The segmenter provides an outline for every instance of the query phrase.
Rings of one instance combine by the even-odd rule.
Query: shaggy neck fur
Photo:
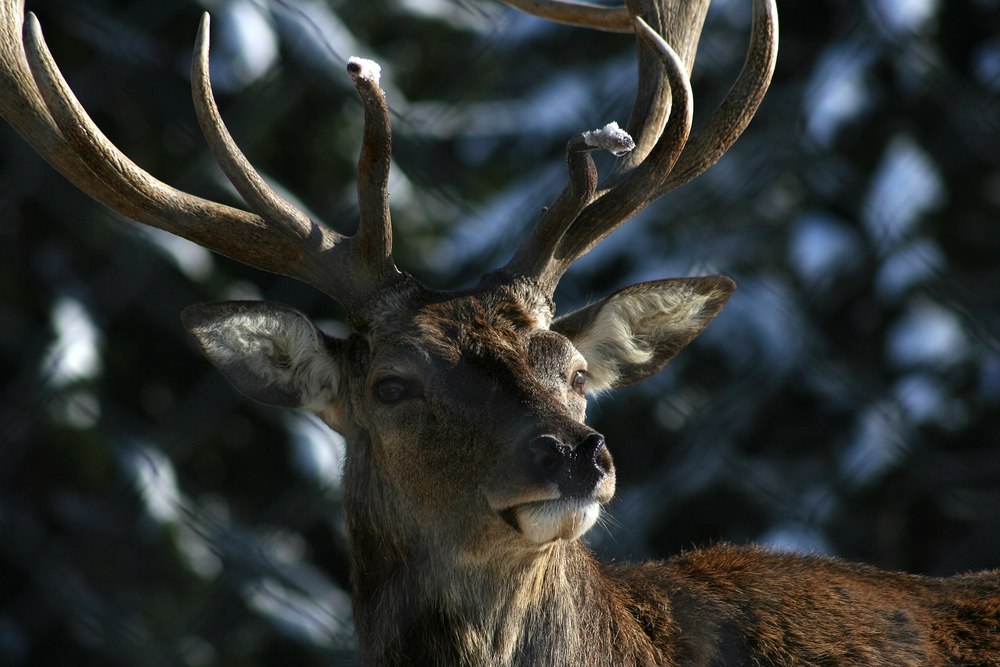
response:
[[[660,657],[635,615],[634,598],[578,540],[528,548],[511,528],[499,521],[484,531],[468,526],[456,531],[461,508],[433,515],[411,516],[389,486],[369,477],[365,483],[365,499],[344,497],[351,542],[353,597],[355,623],[366,665],[446,665],[491,666],[591,665],[627,664],[661,664]],[[370,505],[373,496],[396,508],[391,512],[377,511]],[[391,527],[383,517],[392,517]]]
[[[623,602],[629,597],[610,580],[598,576],[599,566],[578,541],[549,546],[537,555],[512,562],[448,563],[427,560],[431,555],[440,560],[442,553],[384,556],[375,568],[367,567],[377,555],[354,559],[355,621],[367,663],[381,665],[413,665],[524,666],[559,665],[662,664],[659,655]]]

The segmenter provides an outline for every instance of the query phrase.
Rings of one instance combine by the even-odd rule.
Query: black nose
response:
[[[535,437],[528,444],[531,472],[538,480],[556,482],[563,497],[591,497],[598,485],[610,471],[610,457],[606,451],[604,437],[593,431],[572,447],[564,443],[555,436],[547,434]]]

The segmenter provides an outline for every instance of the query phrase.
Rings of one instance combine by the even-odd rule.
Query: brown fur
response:
[[[249,302],[200,306],[185,315],[208,355],[236,384],[260,397],[296,395],[348,440],[344,502],[351,545],[355,622],[365,661],[373,665],[613,665],[716,666],[1000,665],[1000,572],[939,580],[892,573],[821,557],[772,553],[761,549],[721,546],[660,562],[617,567],[598,563],[576,537],[590,525],[592,509],[611,498],[615,475],[608,450],[599,447],[596,460],[602,471],[584,499],[571,499],[536,467],[531,449],[538,433],[578,448],[595,435],[583,422],[586,401],[572,387],[576,370],[612,364],[606,375],[632,380],[650,375],[709,322],[731,291],[731,282],[709,278],[656,282],[619,292],[561,321],[572,323],[560,332],[548,329],[536,303],[522,301],[523,289],[493,285],[450,295],[409,286],[385,301],[392,304],[347,341],[328,339],[321,354],[303,316],[279,305]],[[653,355],[637,355],[616,327],[606,324],[608,308],[633,322],[626,335],[641,337]],[[381,401],[378,388],[385,381],[405,387],[402,400]],[[280,393],[261,391],[259,377],[285,377]],[[701,307],[663,308],[681,298]],[[589,359],[576,348],[579,340],[588,341]],[[239,352],[258,339],[255,355]]]
[[[665,562],[612,567],[597,563],[579,543],[556,545],[530,559],[456,572],[445,564],[443,578],[460,577],[478,585],[443,598],[422,568],[395,571],[391,587],[380,586],[376,599],[358,602],[359,622],[367,616],[369,605],[392,610],[370,651],[372,665],[578,665],[747,666],[1000,665],[1000,571],[943,580],[891,573],[823,557],[772,553],[760,548],[723,546],[682,555]]]
[[[757,548],[716,547],[683,555],[666,562],[621,566],[599,564],[578,540],[532,544],[499,518],[480,493],[485,483],[509,483],[511,496],[533,493],[518,481],[518,469],[496,465],[535,423],[566,433],[581,428],[582,407],[572,408],[558,398],[574,356],[563,335],[537,328],[510,293],[483,292],[422,299],[407,317],[394,319],[392,332],[369,328],[366,346],[386,358],[390,340],[417,343],[429,379],[448,368],[445,384],[426,383],[424,400],[440,422],[409,421],[403,443],[373,413],[368,424],[348,433],[349,453],[345,501],[351,538],[355,620],[367,662],[379,665],[837,665],[1000,665],[1000,573],[939,580],[892,573],[821,557],[773,553]]]

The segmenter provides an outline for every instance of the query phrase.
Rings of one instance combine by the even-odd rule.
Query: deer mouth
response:
[[[579,538],[592,528],[599,518],[601,506],[610,500],[615,490],[615,471],[601,434],[590,433],[574,446],[568,446],[554,436],[546,434],[535,437],[519,452],[518,469],[523,477],[521,485],[505,484],[494,486],[495,477],[490,474],[484,482],[483,490],[490,505],[507,525],[534,544],[545,544],[558,540],[572,541]]]
[[[585,534],[598,520],[600,513],[600,503],[597,499],[575,497],[533,502],[516,505],[500,511],[499,514],[504,521],[527,539],[538,544],[544,544],[558,540],[574,540]]]

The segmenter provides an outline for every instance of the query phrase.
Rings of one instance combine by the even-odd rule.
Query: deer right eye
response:
[[[379,401],[387,405],[395,403],[401,400],[407,396],[409,392],[405,382],[398,378],[388,378],[378,382],[374,388],[375,395]]]

